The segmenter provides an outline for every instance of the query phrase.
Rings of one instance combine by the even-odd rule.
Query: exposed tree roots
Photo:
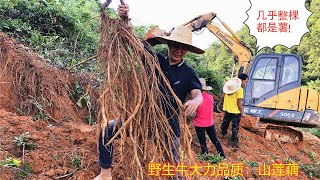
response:
[[[100,64],[104,68],[105,76],[103,91],[100,96],[101,110],[99,114],[103,131],[108,126],[108,120],[122,118],[122,125],[114,137],[108,142],[104,142],[106,145],[112,143],[117,135],[121,135],[120,142],[120,160],[119,164],[125,168],[127,174],[137,179],[148,179],[147,172],[149,163],[155,163],[163,165],[169,162],[173,165],[175,161],[171,150],[175,148],[172,143],[166,143],[165,136],[171,142],[175,139],[164,110],[164,106],[171,106],[167,99],[168,94],[172,94],[181,108],[182,104],[173,92],[168,81],[160,69],[157,57],[146,51],[140,40],[135,35],[132,29],[128,24],[127,20],[123,19],[111,19],[102,12],[102,21],[100,42],[97,56]],[[188,128],[186,124],[186,118],[182,112],[179,118],[181,123],[182,135],[181,146],[177,150],[180,155],[180,163],[188,164],[193,163],[193,156],[191,152],[191,136]],[[170,91],[165,94],[161,91],[163,85]]]

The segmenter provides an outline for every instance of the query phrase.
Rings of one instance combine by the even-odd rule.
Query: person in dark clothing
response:
[[[244,96],[243,88],[247,82],[248,78],[247,74],[242,74],[237,78],[233,78],[226,82],[226,83],[223,88],[223,92],[224,92],[222,99],[223,105],[223,109],[225,113],[221,127],[221,132],[223,137],[227,136],[227,131],[230,124],[230,122],[232,122],[232,126],[231,145],[233,149],[233,151],[237,151],[239,148],[238,135],[240,123],[241,116],[245,118],[246,115],[243,110],[242,104],[242,100]]]
[[[183,26],[179,26],[174,29],[169,36],[157,37],[151,37],[160,42],[168,45],[168,57],[161,54],[157,54],[161,69],[168,80],[173,91],[182,102],[186,99],[187,93],[191,94],[192,98],[183,104],[186,115],[194,114],[198,107],[202,103],[201,86],[197,73],[183,61],[183,58],[188,51],[200,54],[204,53],[204,51],[192,45],[192,34],[191,30]],[[164,107],[164,110],[175,136],[173,142],[166,142],[173,144],[172,152],[175,159],[176,163],[179,161],[178,156],[180,133],[180,125],[178,119],[179,113],[179,108],[177,103],[173,97],[164,86],[160,86],[165,88],[162,90],[170,104],[171,104],[174,110]],[[107,179],[112,179],[111,173],[113,150],[113,143],[109,147],[105,147],[102,142],[102,132],[100,132],[99,145],[99,163],[101,168],[101,172],[94,180]],[[128,16],[129,8],[128,4],[118,5],[118,14],[121,16]],[[111,121],[105,136],[105,142],[108,142],[115,133],[113,129],[113,121]]]

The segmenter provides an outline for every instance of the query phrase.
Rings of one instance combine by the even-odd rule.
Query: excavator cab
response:
[[[293,54],[285,54],[270,53],[266,54],[260,54],[253,60],[248,74],[249,78],[245,88],[244,107],[245,112],[250,115],[260,117],[264,119],[272,119],[272,121],[298,126],[316,126],[320,124],[319,119],[319,114],[318,110],[319,104],[319,96],[317,92],[312,96],[313,90],[301,87],[302,67],[302,61],[301,57]]]

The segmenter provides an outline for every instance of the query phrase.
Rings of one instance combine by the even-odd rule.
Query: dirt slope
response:
[[[22,160],[31,167],[32,173],[27,176],[27,179],[52,179],[65,174],[72,173],[71,177],[77,177],[77,179],[86,179],[94,177],[97,173],[99,169],[95,161],[97,159],[95,127],[87,125],[85,118],[88,114],[88,109],[78,107],[70,95],[75,92],[75,82],[79,83],[88,84],[88,78],[59,69],[47,63],[47,61],[39,57],[31,50],[0,32],[0,63],[1,67],[0,74],[0,162],[10,157]],[[14,141],[15,137],[28,132],[31,136],[29,141],[37,147],[33,150],[19,148]],[[14,168],[1,167],[0,179],[14,179],[19,170]],[[75,172],[76,166],[72,164],[72,159],[82,161],[74,164],[81,164],[81,170]],[[95,95],[89,92],[93,101]]]
[[[98,156],[96,144],[97,140],[97,135],[96,126],[88,126],[84,119],[87,112],[75,109],[75,104],[68,96],[68,92],[63,85],[53,92],[58,92],[59,105],[48,110],[55,119],[55,121],[49,120],[45,121],[40,119],[35,120],[30,116],[21,116],[16,114],[21,103],[21,97],[14,89],[14,80],[9,68],[2,68],[0,75],[0,162],[10,157],[16,158],[21,160],[31,168],[32,172],[20,178],[31,179],[93,179],[99,172],[99,167],[96,162]],[[284,150],[280,146],[277,142],[271,142],[264,139],[258,135],[242,128],[240,130],[240,150],[233,152],[230,147],[230,143],[228,139],[222,139],[219,130],[223,114],[214,114],[215,126],[220,140],[227,156],[226,162],[230,165],[236,163],[241,163],[245,166],[243,175],[243,179],[311,179],[299,169],[299,176],[287,176],[283,177],[275,176],[260,176],[258,166],[265,164],[296,163],[303,165],[309,164],[312,165],[319,161],[320,151],[320,139],[309,134],[304,134],[304,142],[296,144],[281,144]],[[5,37],[0,33],[1,46],[0,44],[0,65],[8,65],[8,59],[15,64],[19,60],[23,60],[31,62],[28,66],[32,66],[38,73],[36,77],[42,77],[42,83],[50,83],[52,77],[59,80],[65,84],[74,84],[75,78],[65,78],[73,76],[65,72],[49,66],[43,66],[43,61],[38,57],[24,48],[13,40]],[[27,132],[31,135],[30,142],[37,146],[32,150],[19,148],[13,140],[18,136]],[[0,166],[0,180],[15,179],[20,170],[16,168]],[[194,136],[192,147],[196,155],[200,150],[193,124],[190,124],[191,131]],[[125,179],[124,170],[119,164],[113,171],[116,179]],[[199,177],[195,179],[220,179],[223,177]],[[208,142],[210,152],[215,153],[216,151],[212,144]],[[204,162],[199,160],[199,164]]]

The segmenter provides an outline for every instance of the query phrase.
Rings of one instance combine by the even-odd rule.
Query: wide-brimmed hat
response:
[[[188,51],[193,52],[199,54],[203,54],[204,52],[205,51],[197,47],[192,44],[192,31],[188,28],[185,26],[179,26],[174,28],[169,36],[156,36],[155,39],[163,43],[168,44],[168,42],[176,42],[185,45]]]
[[[202,86],[202,90],[208,90],[208,91],[212,90],[212,87],[211,86],[207,86],[206,84],[206,80],[203,78],[199,78],[199,80]]]
[[[241,88],[241,80],[239,78],[235,77],[236,78],[233,78],[229,80],[224,84],[223,91],[226,94],[231,94],[237,91]]]

